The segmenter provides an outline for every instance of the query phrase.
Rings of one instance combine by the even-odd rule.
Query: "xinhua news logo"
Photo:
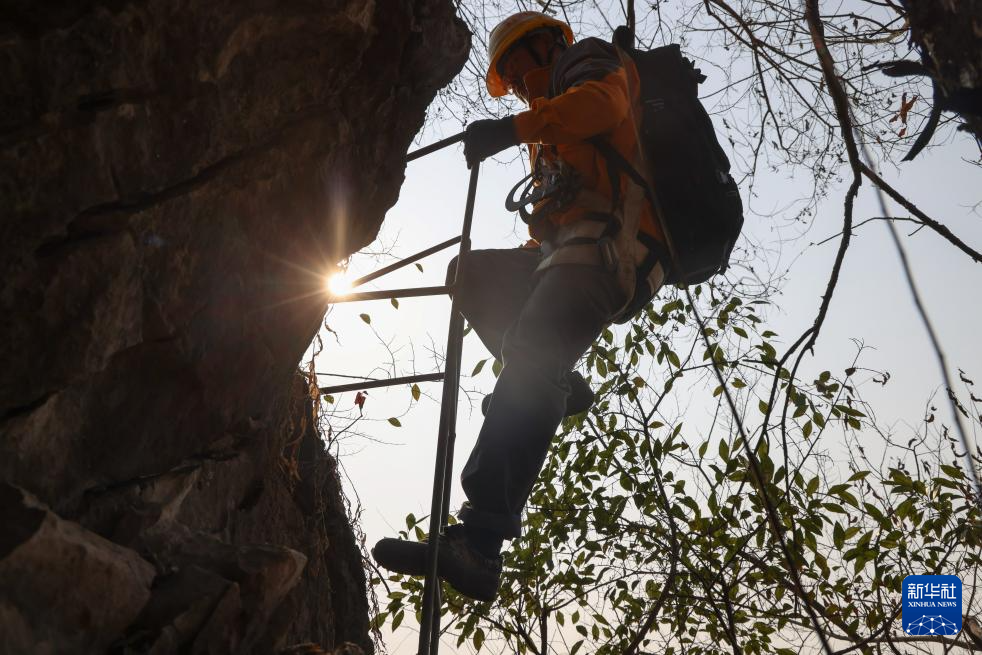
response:
[[[951,575],[910,575],[903,580],[902,615],[903,630],[910,636],[954,636],[962,629],[962,583],[958,576]]]

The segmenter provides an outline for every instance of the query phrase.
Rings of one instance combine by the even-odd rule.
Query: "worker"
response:
[[[505,18],[490,34],[487,88],[493,98],[513,93],[530,108],[513,116],[472,122],[465,131],[464,152],[469,167],[510,147],[528,143],[534,183],[525,188],[534,203],[528,222],[531,239],[523,248],[473,251],[451,264],[449,277],[456,280],[457,305],[484,343],[503,365],[485,412],[485,418],[476,443],[462,471],[462,486],[467,498],[456,518],[440,537],[438,575],[459,592],[476,600],[493,600],[500,584],[503,542],[521,536],[521,515],[562,417],[587,410],[594,394],[573,367],[609,323],[637,296],[639,263],[651,256],[661,236],[641,190],[626,177],[609,170],[605,156],[587,139],[602,137],[627,161],[637,161],[637,74],[633,64],[623,64],[612,44],[591,37],[575,43],[570,25],[544,14],[528,11]],[[425,575],[426,544],[385,538],[372,549],[376,561],[386,569],[409,575]],[[647,300],[666,277],[661,260],[650,270]],[[639,228],[653,248],[647,249],[636,239]]]

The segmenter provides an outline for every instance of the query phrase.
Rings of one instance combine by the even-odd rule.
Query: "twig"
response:
[[[954,388],[949,375],[945,356],[934,328],[928,316],[915,283],[907,256],[895,227],[891,221],[887,221],[888,228],[902,265],[910,294],[914,302],[922,322],[928,334],[939,367],[943,378],[952,412],[964,454],[966,466],[970,472],[975,496],[974,500],[976,504],[982,504],[982,488],[972,454],[975,450],[969,448],[968,437],[961,418],[961,414],[954,398]],[[889,216],[882,190],[877,186],[877,196],[883,215]],[[864,147],[864,153],[868,161],[871,157]]]

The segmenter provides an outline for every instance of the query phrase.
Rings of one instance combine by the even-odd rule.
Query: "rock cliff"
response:
[[[271,653],[307,641],[329,650],[348,642],[371,649],[361,555],[342,502],[336,469],[313,424],[311,403],[296,367],[326,311],[321,276],[334,263],[373,239],[403,180],[403,158],[434,94],[463,66],[470,39],[447,0],[57,0],[45,3],[5,0],[0,16],[0,362],[0,653]]]

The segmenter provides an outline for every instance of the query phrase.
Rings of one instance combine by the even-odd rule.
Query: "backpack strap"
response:
[[[608,174],[611,178],[613,192],[619,195],[619,183],[615,184],[615,179],[619,182],[618,172],[624,173],[636,184],[640,187],[649,203],[656,207],[654,195],[649,184],[636,168],[608,142],[603,137],[598,135],[588,139],[597,149],[605,159],[607,164]]]
[[[648,254],[638,271],[649,275],[659,257],[668,266],[667,277],[672,278],[672,269],[677,270],[675,253],[670,234],[666,227],[657,198],[649,183],[637,168],[633,165],[606,140],[599,135],[588,139],[605,158],[614,196],[619,197],[619,174],[623,173],[642,191],[661,227],[665,242],[664,244],[640,231],[640,210],[638,213],[636,229],[637,237],[648,249]]]
[[[675,263],[674,250],[671,246],[670,238],[662,220],[657,199],[649,183],[635,167],[603,137],[596,136],[588,139],[597,149],[605,159],[616,203],[620,193],[620,173],[625,174],[642,192],[662,226],[662,231],[667,243],[663,243],[640,230],[640,206],[637,212],[636,224],[634,228],[637,239],[648,249],[644,259],[639,265],[639,277],[648,277],[660,260],[666,268]]]

